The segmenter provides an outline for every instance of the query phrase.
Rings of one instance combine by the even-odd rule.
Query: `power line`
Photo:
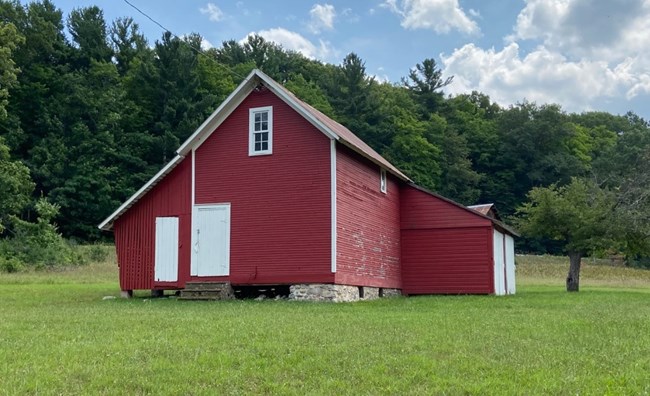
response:
[[[226,69],[236,76],[242,79],[245,79],[245,77],[239,74],[230,68],[223,64],[219,62],[214,58],[205,53],[202,49],[196,48],[186,41],[165,27],[160,23],[139,8],[133,4],[128,0],[122,0],[127,4],[145,17],[158,26],[165,32],[168,33],[174,37],[187,45],[193,50],[199,54],[204,56],[209,59],[213,61],[218,65]],[[222,53],[222,55],[227,56],[227,55]]]

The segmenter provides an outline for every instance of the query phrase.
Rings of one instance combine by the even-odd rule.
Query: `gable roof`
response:
[[[177,156],[99,225],[100,229],[109,231],[116,220],[159,182],[164,176],[170,172],[188,155],[205,141],[243,101],[247,96],[261,84],[266,87],[320,131],[329,138],[340,142],[374,163],[382,167],[400,179],[410,183],[410,179],[348,129],[308,104],[300,100],[291,92],[259,70],[255,68],[224,101],[195,131],[177,150]]]
[[[492,202],[487,204],[483,204],[471,205],[467,206],[467,207],[487,216],[493,217],[498,220],[502,220],[501,219],[495,206]]]
[[[487,215],[490,210],[493,206],[493,205],[494,204],[490,203],[489,204],[485,204],[469,205],[467,207],[476,211],[484,215]]]
[[[412,187],[415,189],[444,201],[461,209],[474,215],[482,217],[492,222],[494,226],[507,233],[511,235],[519,237],[520,235],[511,227],[501,221],[501,220],[491,217],[476,210],[470,206],[465,206],[459,203],[424,188],[413,183],[408,183],[408,186]],[[472,205],[475,206],[487,206],[485,205]],[[488,204],[491,206],[494,204]]]

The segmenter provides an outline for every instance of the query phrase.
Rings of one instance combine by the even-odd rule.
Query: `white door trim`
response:
[[[231,209],[230,203],[220,203],[218,204],[197,204],[193,206],[192,217],[191,256],[191,276],[228,276],[230,273],[230,253]],[[201,222],[199,216],[202,209],[225,210],[225,219],[223,221],[225,229],[221,229],[224,233],[223,240],[206,241],[199,237],[201,230],[200,231]],[[199,252],[203,246],[204,250],[208,245],[210,248],[225,249],[223,257],[219,257],[219,254],[215,255],[215,259],[222,259],[226,262],[211,268],[201,268],[199,261]],[[220,225],[214,224],[215,228],[203,230],[205,232],[214,231]]]
[[[176,282],[178,278],[179,236],[179,221],[178,217],[156,217],[155,222],[155,246],[154,269],[154,280],[157,282]]]

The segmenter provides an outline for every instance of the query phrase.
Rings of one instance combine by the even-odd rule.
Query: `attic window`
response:
[[[387,180],[386,171],[385,169],[381,169],[380,172],[380,191],[385,194],[387,191]]]
[[[273,110],[271,106],[266,107],[252,108],[249,111],[249,156],[264,155],[272,154],[273,128]]]

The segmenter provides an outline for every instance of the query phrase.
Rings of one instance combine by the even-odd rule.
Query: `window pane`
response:
[[[260,122],[261,120],[261,113],[255,113],[254,115],[254,119],[256,123]]]
[[[262,135],[258,133],[254,134],[254,139],[255,137],[254,141],[256,142],[260,142],[262,137]]]
[[[260,113],[261,117],[262,122],[263,121],[267,121],[268,119],[268,112],[262,112],[264,113]]]
[[[261,139],[264,141],[268,141],[268,137],[269,133],[267,132],[263,132],[259,135],[261,135]]]
[[[268,122],[264,121],[263,121],[261,125],[261,129],[264,130],[268,130]]]
[[[266,151],[267,149],[268,151],[268,142],[263,142],[262,144],[261,142],[262,148],[262,150]]]
[[[255,147],[254,151],[261,151],[261,143],[255,143]]]

